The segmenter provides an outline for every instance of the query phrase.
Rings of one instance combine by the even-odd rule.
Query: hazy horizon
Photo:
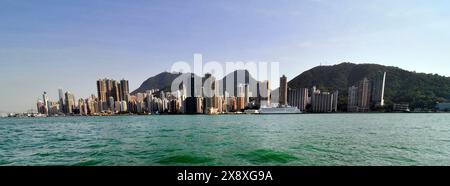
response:
[[[211,61],[227,62],[232,61],[255,61],[280,62],[280,74],[285,74],[290,79],[318,65],[332,65],[344,62],[361,63],[372,63],[398,67],[406,70],[450,76],[450,22],[449,1],[415,1],[401,0],[393,2],[386,0],[373,1],[285,0],[278,1],[260,0],[239,1],[235,0],[156,1],[137,0],[132,2],[95,0],[66,1],[48,0],[37,1],[17,0],[2,0],[0,4],[0,78],[0,112],[21,112],[35,108],[37,98],[41,97],[43,91],[47,91],[51,99],[57,99],[58,88],[73,92],[77,99],[96,93],[96,80],[101,78],[124,79],[130,80],[130,91],[137,89],[141,83],[150,77],[169,70],[172,64],[178,61],[193,62],[193,53],[202,53],[204,62]]]

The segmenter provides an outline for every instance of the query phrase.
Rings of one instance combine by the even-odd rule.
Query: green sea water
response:
[[[324,165],[328,166],[345,165],[450,165],[450,114],[303,114],[299,115],[250,115],[190,116],[184,115],[89,117],[31,118],[0,118],[0,165],[66,165],[95,166],[104,165],[108,166],[123,165],[223,165],[227,166],[242,165],[286,165],[291,166],[314,165]]]

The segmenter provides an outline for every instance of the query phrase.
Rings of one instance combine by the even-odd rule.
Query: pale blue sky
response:
[[[203,53],[205,61],[279,61],[281,71],[291,79],[302,72],[320,64],[335,64],[346,61],[358,63],[375,63],[397,66],[405,69],[450,76],[450,1],[444,0],[363,0],[245,0],[163,0],[159,1],[141,0],[128,1],[122,0],[0,0],[0,88],[0,111],[24,111],[35,108],[35,101],[46,90],[52,99],[56,99],[58,87],[71,91],[79,98],[96,92],[95,81],[100,78],[106,77],[118,79],[125,78],[130,80],[130,89],[135,89],[147,78],[170,68],[175,61],[193,61],[193,53]]]

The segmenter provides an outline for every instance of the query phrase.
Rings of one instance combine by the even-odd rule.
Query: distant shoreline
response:
[[[26,116],[14,116],[0,117],[1,118],[55,118],[76,117],[110,117],[133,116],[228,116],[235,115],[233,116],[240,115],[294,115],[360,115],[364,114],[368,115],[385,114],[450,114],[450,112],[357,112],[353,113],[349,112],[336,112],[332,113],[297,113],[275,114],[257,114],[239,113],[217,114],[126,114],[104,115],[76,115],[54,116],[42,116],[38,117]]]

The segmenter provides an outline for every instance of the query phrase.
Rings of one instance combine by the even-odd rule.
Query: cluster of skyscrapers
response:
[[[129,84],[127,80],[100,79],[96,82],[97,88],[97,96],[93,95],[86,99],[80,99],[76,100],[74,94],[59,89],[59,101],[49,101],[46,91],[37,103],[38,113],[49,115],[107,115],[131,113],[140,114],[160,114],[164,113],[177,114],[212,114],[239,113],[251,110],[256,110],[262,107],[296,107],[302,112],[325,113],[338,111],[339,92],[337,90],[330,92],[318,90],[315,86],[308,88],[289,88],[286,76],[280,77],[279,95],[272,95],[269,81],[257,81],[255,86],[248,82],[248,77],[242,84],[237,81],[237,72],[234,73],[235,79],[228,83],[234,88],[232,90],[226,89],[226,82],[219,83],[210,73],[201,78],[192,73],[181,83],[178,89],[171,92],[155,89],[133,95],[129,91]],[[365,78],[348,89],[348,99],[347,112],[366,112],[373,108],[384,106],[384,92],[386,73],[378,73],[372,81]]]
[[[251,86],[247,79],[242,83],[238,83],[237,78],[237,73],[235,71],[233,81],[229,83],[233,88],[232,90],[228,90],[224,87],[219,86],[225,84],[220,84],[218,80],[210,74],[205,74],[204,78],[197,78],[194,73],[182,83],[180,88],[175,95],[180,95],[171,100],[172,104],[169,106],[176,105],[178,107],[169,110],[169,112],[189,114],[209,114],[232,113],[238,113],[248,109],[254,109],[258,107],[262,104],[266,105],[270,103],[270,85],[268,81],[258,82],[256,84],[256,95],[251,90]],[[205,81],[210,81],[205,86],[201,86],[201,90],[196,91],[196,81],[200,81],[205,85]]]
[[[321,113],[338,112],[338,101],[339,91],[336,90],[332,92],[322,91],[313,86],[312,88],[298,88],[296,89],[292,88],[288,88],[288,105],[290,106],[297,107],[300,111],[305,112]]]
[[[348,95],[347,112],[367,112],[384,106],[384,97],[386,77],[386,72],[378,72],[372,80],[367,79],[369,78],[364,78],[356,83],[357,84],[348,88]]]
[[[59,96],[59,100],[57,101],[53,101],[49,100],[49,99],[46,92],[43,93],[42,98],[37,101],[37,108],[39,113],[49,115],[55,115],[65,113],[72,113],[77,110],[75,98],[73,94],[69,92],[65,92],[64,94],[62,89],[58,89]]]
[[[101,79],[96,82],[97,88],[97,96],[93,95],[86,99],[80,99],[76,101],[75,96],[69,92],[63,93],[62,89],[59,90],[59,101],[50,101],[45,91],[42,98],[37,101],[37,108],[39,113],[47,115],[107,115],[131,113],[140,114],[157,114],[161,113],[180,114],[211,114],[243,112],[246,109],[256,107],[255,102],[267,104],[270,100],[266,98],[255,99],[252,95],[248,84],[235,83],[235,88],[236,96],[230,96],[226,90],[223,95],[218,93],[220,91],[217,80],[209,74],[199,80],[203,83],[208,79],[212,81],[212,87],[208,88],[213,92],[213,96],[205,96],[203,90],[207,88],[202,86],[200,91],[194,90],[199,87],[195,87],[196,76],[192,73],[190,79],[181,85],[180,89],[173,92],[166,92],[162,90],[154,89],[141,93],[137,93],[134,95],[130,95],[129,90],[129,84],[127,80],[118,81],[110,79]],[[266,91],[265,94],[270,96],[270,91]],[[269,86],[268,81],[265,81],[265,86]],[[261,82],[256,85],[262,87]]]
[[[280,105],[284,105],[287,101],[288,105],[296,107],[303,112],[323,113],[332,112],[338,112],[339,94],[337,90],[330,92],[325,92],[318,89],[315,86],[310,89],[306,88],[289,88],[287,85],[286,77],[282,76],[280,80]],[[368,112],[371,110],[375,110],[384,106],[384,97],[386,77],[386,72],[378,72],[372,80],[365,78],[359,81],[355,85],[348,88],[347,112]],[[342,112],[344,109],[341,109]]]
[[[58,89],[59,101],[50,101],[45,91],[41,99],[39,99],[37,103],[37,108],[39,113],[47,115],[71,115],[75,114],[84,115],[97,115],[103,113],[113,113],[128,112],[128,101],[130,97],[128,81],[126,80],[117,81],[108,79],[97,80],[98,96],[92,95],[86,99],[79,98],[77,102],[74,95],[68,91],[64,93],[62,89]]]

